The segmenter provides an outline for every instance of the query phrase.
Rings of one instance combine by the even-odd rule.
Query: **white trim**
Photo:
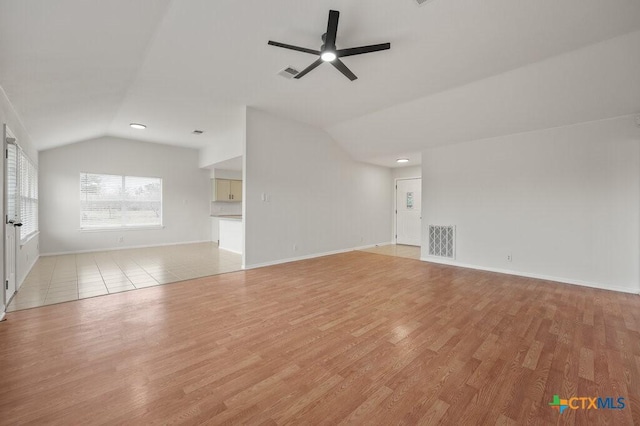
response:
[[[421,257],[419,260],[430,263],[434,263],[457,267],[505,274],[549,281],[553,281],[559,283],[574,285],[605,290],[634,294],[640,294],[640,289],[630,289],[626,287],[613,286],[597,283],[567,278],[550,276],[541,274],[522,272],[511,270],[497,268],[485,267],[449,261],[443,259],[432,257]]]
[[[6,227],[7,197],[6,185],[7,187],[6,170],[6,155],[2,160],[2,185],[1,189],[2,193],[2,226],[0,230],[0,235],[2,239],[0,243],[2,248],[1,253],[2,258],[0,262],[2,262],[2,287],[0,290],[3,302],[0,319],[4,318],[4,313],[6,309],[7,295],[5,284],[7,277],[7,271],[6,252],[7,248],[6,239]],[[7,146],[7,139],[9,131],[7,124],[3,122],[2,127],[2,149],[6,154]],[[0,87],[0,93],[5,94],[4,90]]]
[[[151,230],[157,230],[166,228],[162,225],[151,225],[147,226],[130,226],[108,227],[100,228],[102,227],[91,228],[93,227],[79,228],[78,231],[81,232],[109,232],[118,231]]]
[[[251,265],[242,265],[242,269],[252,269],[259,268],[304,260],[349,252],[353,251],[366,249],[371,248],[378,246],[391,244],[391,242],[383,242],[381,243],[368,245],[336,250],[325,252],[284,259],[274,261]]]
[[[20,288],[31,271],[40,257],[39,253],[32,262],[28,266],[24,275],[19,283],[17,283],[16,290],[18,292]]]
[[[19,208],[16,207],[19,212],[19,218],[20,222],[25,223],[24,212],[22,208],[22,204],[24,200],[31,201],[35,201],[35,230],[23,237],[21,232],[25,229],[22,225],[19,229],[19,246],[22,247],[39,232],[39,169],[39,165],[31,159],[18,143],[16,141],[16,145],[18,149],[18,155],[17,160],[19,163],[17,170],[18,174],[17,197],[20,204]],[[23,169],[21,161],[21,157],[24,157],[29,166],[33,168],[35,172],[35,186],[37,194],[35,198],[26,196],[23,195],[22,177]],[[29,171],[27,167],[27,180],[28,182]]]
[[[37,236],[39,236],[40,232],[41,231],[37,230],[30,234],[29,234],[25,240],[21,240],[20,242],[20,246],[21,248],[27,244],[34,238]]]
[[[221,250],[224,250],[235,254],[242,255],[242,252],[240,251],[232,250],[228,248],[221,247],[217,247]]]
[[[382,242],[380,243],[354,247],[352,250],[354,251],[359,250],[363,250],[372,248],[380,246],[389,245],[394,244],[391,242]]]
[[[363,246],[365,247],[360,247],[356,248],[356,250],[360,250],[377,247],[379,246],[394,245],[398,245],[394,242],[393,241],[389,242],[386,242],[373,245]],[[420,247],[418,246],[413,246],[416,247]]]
[[[3,306],[1,311],[0,309],[0,321],[3,321],[5,317],[6,313],[5,311],[6,311],[5,307]]]
[[[147,245],[130,246],[111,248],[92,249],[88,250],[68,251],[64,252],[44,253],[40,253],[40,257],[44,257],[60,255],[76,254],[91,253],[107,251],[115,251],[131,249],[146,248],[169,246],[190,244],[203,243],[211,243],[211,240],[198,240],[196,241],[179,242],[171,243],[167,243]]]

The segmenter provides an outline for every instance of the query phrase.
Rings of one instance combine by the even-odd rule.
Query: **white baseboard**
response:
[[[599,289],[626,293],[633,294],[640,294],[640,289],[631,289],[624,287],[612,286],[591,282],[567,278],[550,276],[541,274],[523,272],[497,268],[486,267],[475,265],[460,263],[443,259],[428,257],[421,257],[420,260],[427,262],[441,264],[458,267],[485,271],[511,275],[537,279],[548,281]]]
[[[391,245],[394,243],[390,242],[383,242],[381,243],[373,244],[362,246],[355,247],[351,250],[363,250],[372,248],[380,246]]]
[[[290,258],[250,265],[243,265],[243,269],[252,269],[276,265],[280,264],[293,262],[337,254],[366,249],[371,248],[382,245],[387,245],[391,242],[385,242],[383,243],[373,244],[342,249],[319,253],[316,253],[302,256]]]
[[[22,285],[24,282],[24,281],[35,265],[40,256],[41,255],[37,255],[33,260],[28,266],[26,272],[25,272],[17,286],[17,290],[19,290]]]
[[[73,254],[93,253],[97,252],[110,251],[115,251],[131,249],[160,247],[179,245],[193,244],[200,243],[211,243],[211,240],[199,240],[195,241],[179,242],[148,245],[129,246],[112,248],[91,249],[89,250],[70,251],[64,252],[44,253],[40,253],[40,256],[44,257],[51,256]]]
[[[242,253],[243,252],[234,250],[227,248],[218,246],[218,247],[220,250],[224,250],[232,253],[242,255]]]
[[[28,266],[26,271],[24,275],[18,283],[17,281],[16,291],[19,291],[24,281],[35,265],[40,256],[38,254]],[[5,315],[5,311],[7,306],[2,305],[2,308],[0,312],[0,321],[2,321]]]

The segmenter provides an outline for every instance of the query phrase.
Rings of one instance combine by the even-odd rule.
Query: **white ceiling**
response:
[[[397,156],[414,155],[425,147],[612,116],[640,112],[640,35],[628,33],[640,30],[640,0],[434,0],[420,7],[412,0],[293,1],[223,0],[3,0],[0,4],[0,81],[39,150],[106,134],[199,148],[216,142],[216,135],[228,131],[227,123],[240,105],[249,105],[326,129],[357,159],[394,167]],[[266,45],[269,39],[318,49],[329,9],[341,10],[338,48],[391,41],[392,50],[343,59],[360,79],[350,82],[331,66],[323,65],[300,80],[287,80],[275,74],[290,65],[303,70],[315,57]],[[130,121],[148,124],[144,132],[128,128]],[[206,131],[202,136],[191,135],[194,128]]]

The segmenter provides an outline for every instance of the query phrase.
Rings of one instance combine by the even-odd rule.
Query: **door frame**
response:
[[[394,237],[393,240],[393,244],[396,245],[397,243],[397,211],[398,205],[397,203],[398,181],[403,180],[407,180],[420,179],[421,181],[420,190],[421,188],[421,203],[423,202],[422,197],[422,176],[417,176],[413,177],[394,178],[394,189],[393,193],[394,199],[393,203],[394,207],[393,220],[393,233]],[[422,219],[422,212],[421,210],[420,215]],[[420,228],[422,233],[422,225]],[[422,247],[422,244],[419,245]]]
[[[4,250],[6,250],[5,245],[6,244],[5,231],[6,227],[4,223],[1,228],[0,233],[2,240],[2,246],[3,250],[2,255],[2,290],[1,290],[3,305],[2,310],[0,313],[0,320],[3,320],[5,315],[6,309],[8,305],[6,287],[5,281],[6,279],[6,256]],[[5,180],[6,176],[6,152],[7,125],[3,123],[2,128],[2,146],[5,157],[2,161],[1,171],[2,189],[2,198],[3,202],[2,207],[2,213],[3,221],[5,220],[6,206],[7,203],[6,184]]]
[[[3,201],[2,208],[2,221],[4,222],[2,228],[2,245],[3,249],[2,258],[3,271],[2,276],[2,287],[4,306],[4,312],[18,289],[17,281],[18,245],[19,237],[14,240],[14,249],[13,263],[15,292],[9,298],[7,292],[7,279],[8,267],[6,254],[8,249],[6,245],[7,213],[8,196],[7,191],[7,163],[8,141],[9,138],[13,139],[17,150],[20,150],[19,145],[15,141],[15,137],[6,124],[3,124],[3,135],[2,144],[4,156],[2,168],[2,197]],[[15,227],[11,230],[15,233]],[[17,204],[15,208],[20,208]],[[19,182],[19,176],[17,178]]]

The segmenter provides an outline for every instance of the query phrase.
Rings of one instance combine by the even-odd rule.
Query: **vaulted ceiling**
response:
[[[244,0],[1,0],[0,5],[0,82],[39,150],[107,134],[198,148],[219,142],[239,108],[248,105],[326,129],[355,159],[392,166],[397,155],[415,156],[426,147],[640,112],[640,1],[634,0],[432,0],[419,7],[414,0],[352,0],[348,1]],[[276,74],[289,65],[301,70],[316,59],[311,55],[267,46],[268,39],[319,49],[329,9],[340,10],[339,48],[391,41],[391,50],[343,59],[359,78],[353,83],[326,64],[299,80],[288,80]],[[142,122],[149,127],[141,132],[128,127],[131,122]],[[206,131],[201,136],[190,134],[195,128]]]

